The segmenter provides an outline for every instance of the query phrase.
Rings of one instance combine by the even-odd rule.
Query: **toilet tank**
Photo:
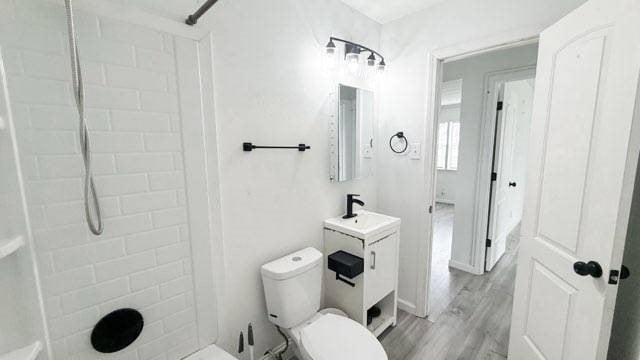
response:
[[[314,316],[320,308],[322,279],[322,268],[323,256],[321,252],[314,248],[310,247],[293,253],[263,265],[261,271],[269,320],[276,325],[285,328],[291,328]]]

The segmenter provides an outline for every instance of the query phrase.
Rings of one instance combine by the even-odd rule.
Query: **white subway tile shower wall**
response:
[[[92,135],[94,174],[105,220],[104,235],[97,237],[88,234],[84,218],[81,178],[83,171],[77,132],[77,120],[72,97],[65,18],[62,6],[38,0],[0,1],[0,45],[4,51],[20,148],[25,171],[27,193],[43,284],[47,316],[56,360],[119,359],[175,359],[196,350],[197,344],[186,208],[184,202],[184,178],[173,43],[173,37],[156,31],[78,12],[79,46],[86,84],[87,115]],[[101,316],[120,307],[132,307],[142,310],[146,326],[140,338],[128,350],[112,355],[100,355],[91,349],[89,339],[90,330]]]

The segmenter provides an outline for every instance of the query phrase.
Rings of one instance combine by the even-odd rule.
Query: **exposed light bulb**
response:
[[[359,54],[354,52],[351,52],[346,55],[345,59],[347,63],[347,67],[350,73],[355,74],[358,72],[359,68]]]
[[[331,54],[327,53],[324,59],[324,64],[327,70],[331,70],[335,68],[337,64],[337,56],[336,58],[335,54]]]

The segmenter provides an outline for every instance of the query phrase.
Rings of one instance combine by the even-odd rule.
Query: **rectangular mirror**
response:
[[[374,99],[373,92],[340,84],[337,99],[337,116],[332,119],[330,126],[330,137],[331,141],[330,148],[331,169],[330,180],[335,181],[348,181],[361,177],[362,158],[370,158],[372,153],[374,119]]]

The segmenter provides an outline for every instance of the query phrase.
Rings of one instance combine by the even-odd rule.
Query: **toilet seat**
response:
[[[327,314],[308,325],[301,331],[300,338],[300,349],[302,353],[310,359],[315,360],[389,360],[382,346],[375,336],[367,329],[358,323],[348,318],[332,314]]]

